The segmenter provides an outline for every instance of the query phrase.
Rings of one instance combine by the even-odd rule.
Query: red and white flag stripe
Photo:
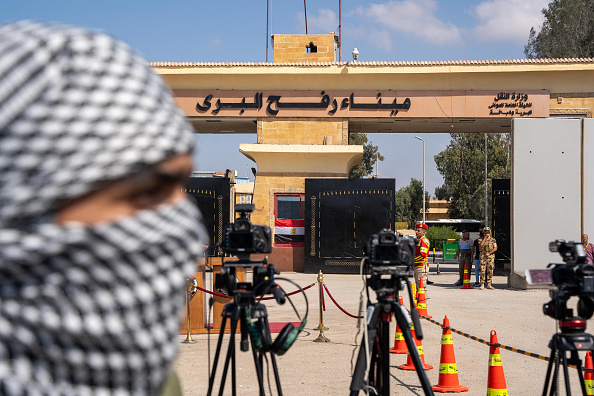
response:
[[[303,242],[304,240],[305,221],[303,219],[293,220],[281,220],[275,219],[275,243],[296,243]]]

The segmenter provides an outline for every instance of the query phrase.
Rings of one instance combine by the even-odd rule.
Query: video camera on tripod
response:
[[[586,333],[586,320],[591,318],[594,312],[594,265],[586,262],[586,254],[582,244],[571,241],[557,240],[549,243],[549,251],[559,253],[565,264],[550,263],[546,269],[526,270],[526,282],[531,285],[555,285],[557,289],[551,289],[549,293],[552,299],[543,305],[544,314],[558,320],[560,331],[553,336],[549,344],[551,353],[542,396],[546,395],[550,384],[551,388],[551,395],[557,394],[558,372],[561,365],[564,369],[564,375],[567,396],[571,393],[567,367],[572,364],[577,366],[582,393],[587,394],[583,379],[583,374],[578,351],[594,350],[594,337]],[[578,315],[574,316],[573,309],[567,307],[567,302],[573,295],[578,297],[577,311]],[[550,376],[554,369],[552,381]],[[570,357],[566,357],[569,351]]]
[[[280,304],[285,304],[285,297],[274,281],[274,275],[279,273],[272,264],[267,264],[267,258],[262,261],[251,261],[250,254],[267,253],[272,252],[271,231],[268,226],[252,224],[249,217],[255,206],[251,204],[237,204],[236,211],[239,215],[235,222],[227,225],[225,229],[223,249],[225,253],[237,256],[238,260],[224,262],[220,274],[216,275],[215,284],[218,289],[224,291],[229,295],[233,295],[236,290],[252,291],[249,295],[239,294],[238,297],[260,297],[267,293],[271,292]],[[236,272],[236,267],[253,267],[253,283],[238,283]]]
[[[261,261],[252,261],[250,254],[267,253],[272,252],[272,241],[270,227],[252,224],[249,217],[255,206],[251,204],[238,204],[235,208],[239,215],[235,222],[226,226],[223,248],[224,253],[237,256],[237,260],[223,262],[221,273],[215,276],[215,286],[233,297],[233,302],[226,304],[223,310],[221,327],[211,374],[209,378],[209,386],[208,395],[211,395],[227,319],[231,320],[231,334],[219,394],[223,394],[226,375],[230,362],[232,362],[232,369],[233,394],[235,394],[235,336],[238,323],[240,327],[241,337],[240,349],[245,352],[251,343],[259,386],[260,394],[264,395],[264,389],[262,365],[264,356],[269,352],[278,393],[282,395],[280,380],[274,355],[282,355],[289,349],[305,326],[308,313],[308,304],[306,295],[302,292],[306,305],[306,312],[303,320],[290,300],[291,305],[301,322],[297,328],[291,323],[286,324],[273,342],[271,335],[266,307],[260,302],[265,295],[272,294],[277,302],[282,305],[287,301],[287,295],[275,281],[275,275],[280,273],[273,264],[268,263],[268,257]],[[252,267],[252,282],[238,282],[237,271],[240,267],[245,268]],[[303,292],[299,285],[289,279],[278,278],[293,284]]]
[[[546,269],[526,270],[527,282],[532,285],[556,285],[557,289],[550,290],[551,301],[543,305],[543,313],[557,320],[567,319],[573,316],[573,310],[567,308],[567,301],[573,296],[577,296],[579,300],[577,305],[578,317],[586,320],[591,318],[594,312],[594,265],[586,262],[586,254],[582,244],[571,241],[557,240],[549,243],[549,251],[559,253],[565,264],[550,263]]]
[[[391,230],[384,229],[377,233],[372,235],[364,247],[365,263],[367,268],[366,272],[372,276],[367,280],[367,285],[374,290],[379,298],[384,295],[397,295],[398,290],[403,290],[403,286],[387,281],[393,278],[381,277],[384,275],[394,275],[394,279],[401,281],[413,276],[412,265],[414,263],[415,247],[413,241],[407,238],[399,237]]]
[[[423,338],[417,310],[412,304],[410,318],[407,311],[399,302],[399,292],[407,286],[409,301],[413,301],[412,292],[408,279],[414,275],[412,268],[415,256],[415,246],[412,240],[398,236],[391,230],[385,229],[375,234],[371,235],[364,249],[365,256],[362,263],[368,276],[366,280],[366,287],[374,290],[377,297],[377,303],[368,303],[365,325],[365,336],[361,343],[357,360],[350,387],[351,396],[355,396],[363,389],[373,389],[374,394],[387,396],[390,392],[389,351],[389,343],[392,338],[389,329],[389,324],[393,314],[403,335],[424,391],[426,395],[434,395],[421,361],[410,329],[411,319],[418,339]]]

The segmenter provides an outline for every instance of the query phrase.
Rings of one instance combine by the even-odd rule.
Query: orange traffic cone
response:
[[[394,347],[388,351],[391,353],[398,354],[403,354],[408,352],[408,348],[407,347],[406,342],[400,328],[399,329],[398,323],[396,323],[396,327]],[[403,305],[403,301],[402,296],[399,296],[399,301],[401,305]]]
[[[584,372],[584,382],[586,390],[586,395],[594,395],[594,386],[593,382],[594,376],[593,370],[594,370],[592,355],[591,351],[587,351],[585,359]]]
[[[432,316],[428,314],[427,309],[423,280],[422,277],[419,281],[419,284],[418,299],[416,307],[418,311],[419,315],[421,315],[425,316],[429,318],[432,318]]]
[[[444,327],[441,340],[441,352],[438,385],[431,387],[434,391],[443,393],[448,392],[464,392],[469,391],[468,387],[459,384],[457,367],[454,352],[449,320],[445,315],[443,323],[443,327]]]
[[[469,272],[468,274],[467,265],[465,262],[464,267],[464,274],[463,287],[460,289],[473,289],[473,286],[470,285]]]
[[[499,347],[491,345],[489,355],[488,375],[487,392],[487,396],[508,396],[505,379]],[[491,330],[490,343],[492,344],[498,344],[497,336],[495,330]]]
[[[411,322],[411,330],[412,336],[415,342],[419,356],[420,356],[422,365],[425,370],[429,370],[434,367],[425,363],[424,358],[423,346],[421,341],[417,339],[414,326]],[[410,351],[406,353],[409,354],[408,355],[406,364],[398,366],[399,369],[406,370],[412,370],[416,371],[413,361],[410,355]]]

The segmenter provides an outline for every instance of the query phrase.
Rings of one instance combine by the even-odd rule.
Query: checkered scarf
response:
[[[163,205],[154,211],[143,211],[113,223],[85,226],[79,224],[55,225],[53,219],[59,207],[66,201],[99,188],[103,183],[124,177],[176,154],[190,152],[193,146],[192,130],[174,104],[163,83],[130,48],[104,35],[68,27],[23,22],[0,27],[0,394],[23,395],[157,394],[170,369],[177,349],[178,318],[184,295],[185,277],[193,272],[205,236],[196,207],[186,201],[172,205]]]

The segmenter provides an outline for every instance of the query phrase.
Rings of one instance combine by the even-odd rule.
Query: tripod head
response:
[[[217,289],[225,291],[228,295],[232,295],[236,304],[244,307],[254,303],[256,298],[264,296],[266,294],[272,294],[278,303],[282,305],[286,300],[284,293],[276,283],[274,279],[275,274],[281,274],[276,270],[274,265],[268,263],[267,258],[262,261],[241,260],[224,262],[220,274],[216,274],[215,279],[215,285]],[[237,277],[236,270],[239,267],[252,267],[252,272],[253,276],[252,283],[246,282],[239,282]]]
[[[227,225],[225,229],[225,235],[223,249],[226,254],[235,255],[239,260],[224,262],[220,275],[216,274],[215,284],[218,289],[224,291],[229,295],[233,295],[236,303],[242,305],[254,302],[256,297],[260,297],[270,292],[279,304],[284,304],[286,300],[283,292],[274,281],[274,275],[281,273],[276,271],[273,264],[269,264],[267,256],[263,261],[253,261],[250,257],[252,253],[270,253],[272,249],[270,227],[251,224],[250,216],[254,209],[254,204],[238,204],[235,209],[238,216],[235,222]],[[236,267],[253,267],[253,283],[238,282],[236,274]]]
[[[391,302],[397,296],[399,291],[404,290],[404,288],[407,283],[408,278],[412,277],[413,273],[411,267],[383,266],[377,267],[375,266],[370,269],[371,274],[366,281],[367,286],[375,291],[379,301],[385,300],[390,297]]]

